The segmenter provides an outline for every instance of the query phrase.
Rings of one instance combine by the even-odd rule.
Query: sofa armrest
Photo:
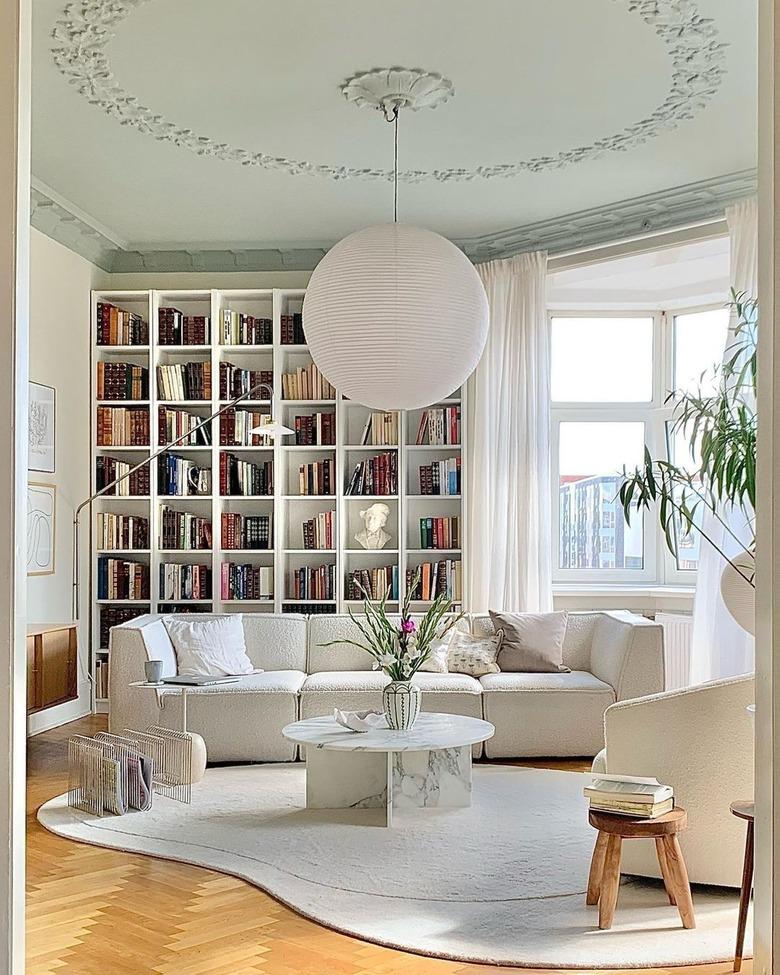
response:
[[[600,614],[595,626],[591,648],[591,673],[613,687],[618,701],[654,694],[664,690],[665,676],[663,632],[662,626],[641,616],[627,612],[606,612]]]
[[[161,616],[148,614],[111,629],[109,648],[109,729],[113,734],[128,728],[143,730],[149,726],[161,723],[162,695],[158,691],[129,687],[131,682],[145,679],[144,662],[150,659],[163,659],[165,665],[163,672],[167,677],[175,674],[175,654]]]

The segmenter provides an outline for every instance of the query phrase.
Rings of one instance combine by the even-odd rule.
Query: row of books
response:
[[[295,445],[323,445],[330,446],[336,444],[336,420],[334,412],[319,412],[309,415],[296,416],[294,421],[295,437]]]
[[[195,462],[175,454],[167,453],[157,459],[158,481],[158,494],[165,496],[207,496],[211,494],[212,488],[211,468],[202,467]]]
[[[398,461],[397,452],[392,451],[379,454],[373,457],[362,460],[355,467],[345,493],[349,496],[358,495],[394,495],[398,493]]]
[[[306,400],[317,399],[330,400],[336,398],[336,390],[320,372],[313,362],[309,367],[298,367],[294,372],[282,374],[282,398],[290,400]]]
[[[303,522],[302,526],[303,546],[306,550],[329,549],[335,548],[334,528],[335,522],[335,511],[321,512],[314,517]]]
[[[448,406],[450,407],[427,409],[421,415],[416,438],[416,444],[442,445],[461,444],[461,415],[460,406]]]
[[[335,495],[336,478],[335,473],[336,465],[335,458],[329,458],[324,460],[305,464],[299,466],[299,494],[303,496],[316,495]]]
[[[99,612],[99,648],[108,650],[110,639],[110,632],[113,627],[118,626],[133,619],[149,611],[149,606],[131,606],[101,605]]]
[[[257,566],[250,564],[221,563],[221,600],[259,600],[274,599],[274,571],[272,566]]]
[[[106,556],[99,556],[97,570],[97,587],[98,599],[129,599],[134,600],[149,599],[149,566],[143,563],[119,559]]]
[[[274,341],[272,332],[273,326],[272,319],[262,318],[224,308],[221,313],[221,328],[220,341],[226,345],[270,345]]]
[[[306,342],[301,313],[281,315],[281,344],[305,344]]]
[[[291,571],[288,575],[288,598],[292,599],[315,600],[336,600],[336,568],[334,563],[317,567],[302,567]]]
[[[117,550],[128,549],[149,549],[149,520],[145,517],[107,512],[100,512],[97,517],[96,540],[97,547],[101,549]]]
[[[416,587],[412,588],[416,569],[407,569],[406,576],[406,582],[407,590],[412,590],[412,598],[427,601],[435,599],[439,595],[449,595],[454,601],[459,602],[462,598],[462,564],[460,560],[447,559],[431,563],[421,563],[420,568],[420,578]]]
[[[366,445],[395,445],[399,443],[399,414],[395,412],[373,412],[367,417],[359,444]]]
[[[456,516],[449,517],[426,517],[420,518],[420,548],[425,549],[460,549],[461,542],[460,518]]]
[[[210,519],[164,505],[160,507],[159,542],[160,548],[166,550],[209,550],[212,546],[212,524]]]
[[[439,461],[435,461],[428,465],[419,465],[419,475],[420,493],[424,495],[459,495],[461,491],[461,457],[453,457]]]
[[[185,439],[179,441],[179,445],[198,445],[207,446],[211,444],[211,428],[208,423],[196,430],[203,418],[183,410],[164,407],[159,407],[158,414],[158,437],[160,445],[169,444],[186,435]]]
[[[138,400],[149,399],[149,374],[147,368],[133,363],[107,361],[98,361],[96,372],[96,396],[98,400]]]
[[[366,592],[372,600],[382,599],[386,594],[388,601],[399,600],[398,587],[399,581],[397,565],[352,571],[346,578],[346,600],[363,600]]]
[[[603,774],[594,776],[589,786],[585,787],[584,794],[589,800],[589,809],[640,819],[654,819],[671,811],[674,807],[674,791],[672,786],[662,784],[655,778]]]
[[[118,478],[123,478],[106,492],[106,496],[132,497],[137,496],[148,496],[150,492],[150,470],[148,465],[126,476],[134,465],[109,456],[101,455],[96,458],[96,490],[100,491]]]
[[[160,599],[178,601],[205,599],[210,599],[212,592],[212,571],[210,566],[206,564],[161,563],[159,567],[159,577]]]
[[[258,446],[271,444],[269,438],[250,432],[254,429],[270,422],[272,418],[266,413],[242,409],[229,409],[220,416],[220,446]]]
[[[149,345],[148,323],[144,321],[140,315],[121,309],[107,302],[98,302],[96,320],[96,341],[98,345],[107,346]]]
[[[148,446],[150,441],[149,420],[149,408],[135,408],[100,406],[97,408],[96,423],[96,445],[101,446]]]
[[[97,658],[95,665],[95,694],[98,699],[107,699],[109,691],[109,662],[108,658]]]
[[[159,307],[158,312],[158,340],[160,345],[170,346],[187,345],[209,345],[211,340],[210,317],[201,315],[190,316],[173,307]]]
[[[273,461],[268,461],[257,464],[247,462],[228,452],[222,451],[220,455],[219,487],[221,495],[240,496],[268,496],[274,494],[273,479]]]
[[[273,387],[273,371],[248,369],[237,366],[229,362],[221,362],[219,371],[220,385],[220,399],[226,402],[249,392],[261,384],[266,384]],[[261,390],[255,395],[255,399],[264,400],[269,398],[267,390]]]
[[[248,549],[270,549],[273,544],[271,515],[244,515],[235,513],[225,512],[221,516],[221,545],[223,549],[235,550]]]
[[[157,365],[157,377],[158,395],[160,399],[169,401],[184,400],[210,400],[212,395],[211,380],[211,363],[207,361],[190,361],[192,362],[163,365]]]

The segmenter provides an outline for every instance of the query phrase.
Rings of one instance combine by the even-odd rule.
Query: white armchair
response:
[[[605,750],[594,760],[594,771],[655,777],[674,788],[677,803],[688,811],[689,829],[679,836],[691,882],[738,887],[740,883],[745,833],[744,824],[730,814],[730,802],[753,799],[753,726],[746,708],[755,699],[752,675],[713,682],[614,704],[605,711]],[[647,876],[660,876],[653,842],[634,839],[624,845],[623,872]]]

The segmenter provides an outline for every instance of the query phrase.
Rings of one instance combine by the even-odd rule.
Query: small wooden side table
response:
[[[654,839],[659,863],[669,902],[677,907],[684,929],[695,928],[695,918],[687,871],[677,837],[678,833],[687,828],[687,812],[679,807],[664,815],[652,820],[629,817],[591,810],[589,814],[589,822],[598,832],[590,869],[586,899],[587,905],[599,905],[599,929],[609,929],[612,925],[618,896],[622,843],[623,839],[648,838]]]
[[[739,908],[737,934],[733,969],[735,973],[740,972],[743,958],[744,941],[749,903],[752,889],[754,862],[754,821],[755,809],[754,802],[740,801],[731,804],[730,809],[733,815],[747,822],[746,840]]]

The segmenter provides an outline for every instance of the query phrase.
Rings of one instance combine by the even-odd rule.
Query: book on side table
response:
[[[584,789],[584,796],[590,800],[590,809],[629,817],[653,819],[671,811],[674,807],[674,794],[671,786],[661,784],[657,779],[631,776],[598,774],[593,776],[591,784]]]

